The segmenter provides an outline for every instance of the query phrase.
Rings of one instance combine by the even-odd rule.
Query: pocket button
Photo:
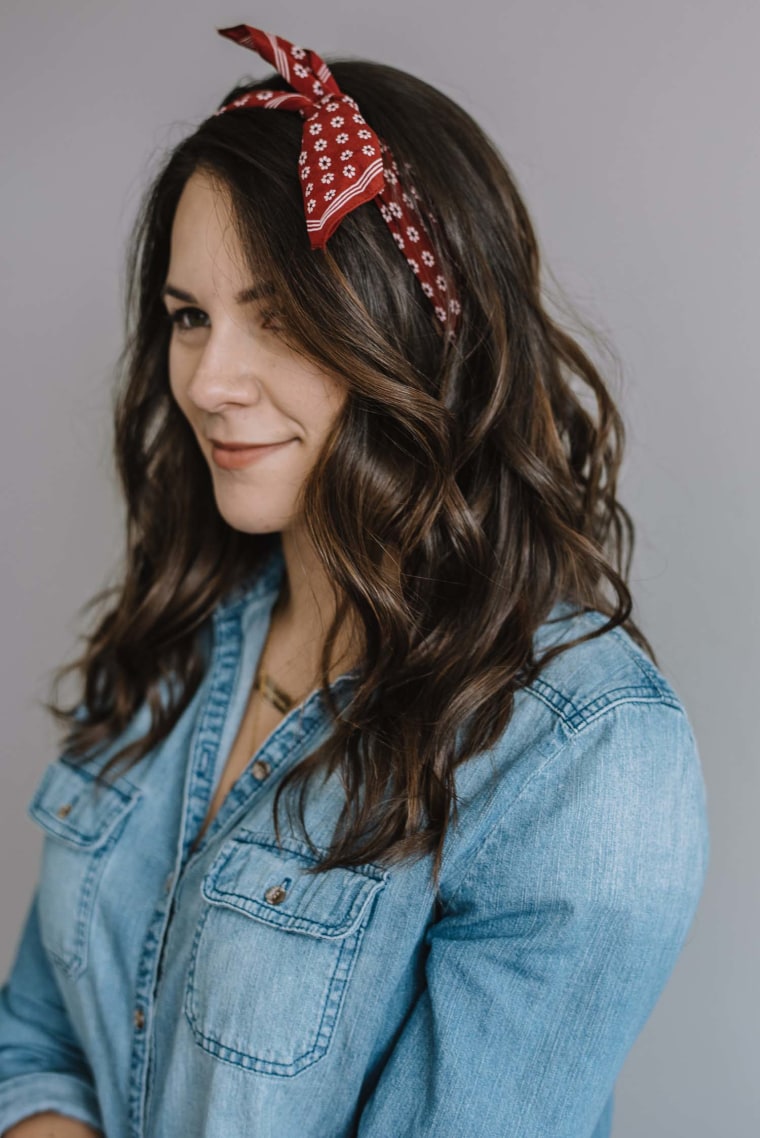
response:
[[[265,899],[272,904],[279,904],[284,900],[287,894],[286,890],[280,885],[275,885],[266,890],[265,895]]]
[[[58,808],[57,813],[58,817],[65,818],[69,814],[72,808],[72,803],[65,803]]]

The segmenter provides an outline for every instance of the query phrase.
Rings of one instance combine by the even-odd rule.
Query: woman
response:
[[[326,64],[316,53],[243,24],[220,32],[263,56],[280,73],[237,87],[165,163],[145,199],[128,262],[129,331],[114,439],[128,516],[124,578],[77,661],[83,696],[73,708],[47,705],[69,731],[28,807],[46,834],[39,880],[0,1003],[0,1132],[10,1135],[356,1138],[603,1138],[610,1134],[614,1080],[673,968],[697,908],[709,856],[706,802],[697,747],[685,709],[633,619],[627,580],[634,526],[616,496],[623,421],[595,365],[542,306],[539,252],[527,211],[502,157],[469,116],[435,88],[398,69],[354,59]],[[583,384],[594,394],[595,416],[583,405]]]

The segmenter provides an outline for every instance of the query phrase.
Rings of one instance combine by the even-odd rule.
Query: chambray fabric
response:
[[[516,700],[514,716],[496,746],[456,769],[460,819],[447,836],[439,893],[432,892],[429,858],[389,868],[373,863],[306,876],[314,857],[282,808],[282,847],[275,840],[270,803],[277,783],[330,729],[325,703],[317,690],[282,720],[236,783],[196,852],[189,852],[240,722],[283,573],[282,546],[276,543],[263,568],[222,601],[201,632],[206,668],[201,686],[171,734],[136,766],[94,793],[93,773],[117,747],[145,732],[150,716],[143,705],[121,737],[82,769],[60,754],[46,767],[27,810],[44,835],[39,874],[10,972],[0,992],[0,1132],[35,1111],[57,1110],[120,1138],[609,1138],[615,1077],[674,967],[698,906],[709,857],[706,796],[698,750],[684,707],[669,681],[620,629],[561,654]],[[337,773],[311,790],[305,806],[308,831],[319,848],[326,849],[343,799]],[[599,612],[575,614],[561,603],[536,633],[539,649],[604,622]],[[332,684],[343,707],[356,673],[346,672]]]

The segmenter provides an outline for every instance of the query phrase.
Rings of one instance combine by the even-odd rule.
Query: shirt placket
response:
[[[229,791],[197,849],[191,847],[207,812],[214,784],[214,774],[220,746],[239,675],[243,651],[243,600],[213,612],[214,637],[209,686],[193,736],[184,793],[183,814],[176,864],[165,883],[165,893],[154,911],[138,967],[130,1070],[129,1125],[132,1138],[143,1138],[151,1075],[151,1042],[154,1036],[153,1013],[162,970],[163,953],[174,910],[175,899],[188,863],[206,855],[210,843],[221,831],[233,827],[274,774],[295,763],[313,744],[327,721],[318,691],[312,692],[306,701],[290,712],[269,737],[255,761],[246,768]],[[348,675],[343,675],[331,684],[339,705],[347,691]]]
[[[129,1131],[133,1138],[144,1138],[144,1121],[150,1082],[150,1047],[156,991],[160,976],[163,949],[171,920],[177,888],[195,836],[205,814],[210,795],[215,759],[232,696],[241,654],[242,632],[240,618],[241,601],[229,607],[218,609],[213,615],[215,632],[208,690],[193,737],[183,798],[183,812],[177,863],[166,879],[164,892],[153,913],[137,968],[130,1060],[128,1110]]]

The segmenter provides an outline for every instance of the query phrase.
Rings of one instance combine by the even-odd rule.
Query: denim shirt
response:
[[[517,693],[513,717],[497,745],[456,768],[459,820],[447,833],[438,893],[429,879],[432,855],[393,867],[372,863],[304,876],[315,859],[281,804],[282,846],[275,841],[271,799],[281,775],[314,749],[331,727],[322,694],[316,689],[278,724],[233,786],[196,851],[190,853],[244,712],[284,570],[280,544],[260,571],[222,599],[207,623],[205,678],[169,736],[135,766],[93,795],[93,773],[117,748],[148,730],[146,704],[107,749],[78,769],[62,753],[46,766],[27,811],[44,833],[40,870],[10,972],[0,992],[0,1132],[36,1111],[56,1110],[120,1138],[608,1138],[616,1076],[674,967],[698,905],[709,856],[706,796],[698,751],[686,712],[674,689],[627,633],[618,629],[560,654],[530,686]],[[310,792],[304,809],[308,832],[320,850],[328,847],[344,795],[336,772]],[[577,636],[606,618],[588,611],[536,630],[537,647]],[[331,684],[342,707],[356,675],[347,671]],[[560,602],[549,618],[572,611]]]

